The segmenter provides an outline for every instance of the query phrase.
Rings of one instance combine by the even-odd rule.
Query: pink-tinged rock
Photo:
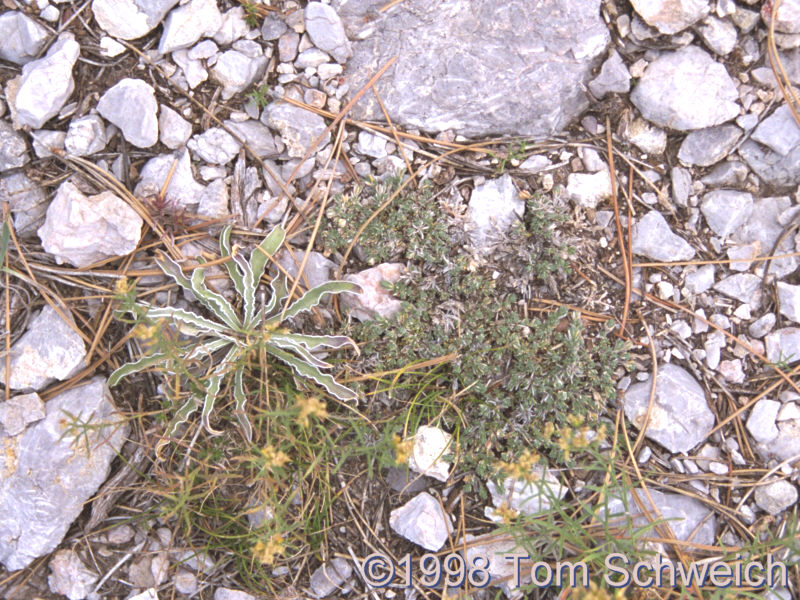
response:
[[[402,275],[405,269],[403,263],[384,263],[372,268],[345,277],[344,279],[358,284],[362,289],[361,294],[342,294],[341,299],[343,305],[349,309],[352,316],[359,320],[364,321],[379,317],[388,318],[398,312],[402,306],[402,302],[391,295],[389,291],[383,286],[382,282],[396,283]]]

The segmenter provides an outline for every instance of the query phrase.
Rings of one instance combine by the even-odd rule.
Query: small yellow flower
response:
[[[495,514],[502,518],[504,524],[510,524],[514,522],[519,515],[519,511],[516,510],[509,506],[505,502],[501,506],[495,509]]]
[[[553,437],[552,436],[555,431],[555,427],[552,422],[547,422],[544,427],[544,434],[545,438],[548,438]]]
[[[135,326],[132,333],[134,337],[145,343],[150,343],[154,341],[160,326],[159,321],[150,325],[145,325],[144,323],[140,323]]]
[[[253,552],[256,559],[261,563],[265,565],[272,565],[276,557],[285,551],[283,536],[276,534],[269,538],[266,542],[262,541],[258,541],[253,548]]]
[[[572,414],[567,416],[568,423],[574,427],[578,427],[584,423],[584,419],[582,415]]]
[[[115,295],[122,296],[128,293],[131,289],[133,284],[127,277],[122,277],[115,282],[114,291]]]
[[[297,421],[302,427],[307,428],[310,423],[309,417],[314,416],[322,420],[328,417],[328,413],[325,404],[316,397],[312,396],[306,397],[301,396],[297,398],[297,404],[300,409],[299,413],[297,417]]]
[[[516,479],[523,480],[527,482],[531,482],[540,479],[539,475],[534,469],[541,459],[538,452],[527,450],[520,455],[516,462],[507,462],[501,461],[496,464],[497,469]]]
[[[407,463],[411,455],[413,448],[413,439],[404,439],[396,434],[393,437],[393,445],[395,452],[395,461],[398,465]]]
[[[289,461],[289,457],[282,451],[273,447],[270,443],[261,449],[261,453],[265,460],[265,467],[271,470],[282,467]]]

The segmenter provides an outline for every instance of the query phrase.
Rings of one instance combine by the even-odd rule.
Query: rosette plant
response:
[[[179,425],[200,408],[202,425],[212,434],[221,433],[210,426],[210,418],[216,401],[223,390],[231,389],[235,405],[234,414],[247,441],[252,440],[252,428],[245,411],[247,396],[245,389],[245,372],[262,350],[291,367],[297,376],[314,382],[339,399],[348,400],[356,398],[356,393],[322,370],[332,366],[314,355],[314,351],[352,347],[358,352],[358,346],[348,336],[312,335],[291,332],[284,325],[287,320],[318,305],[325,295],[361,291],[357,284],[341,281],[330,281],[311,289],[286,306],[289,291],[286,275],[278,274],[271,280],[269,298],[263,297],[259,307],[256,298],[260,280],[268,262],[285,240],[285,231],[278,226],[252,251],[248,261],[230,244],[231,227],[225,227],[220,236],[221,257],[230,259],[224,263],[241,305],[238,309],[222,295],[206,287],[204,267],[195,268],[190,276],[185,275],[180,265],[168,256],[162,255],[156,261],[161,270],[185,290],[190,291],[211,316],[178,307],[158,307],[136,302],[129,309],[138,323],[170,322],[179,333],[192,340],[178,351],[163,351],[163,343],[157,350],[115,370],[109,378],[109,385],[114,386],[126,376],[152,368],[159,368],[168,373],[186,376],[191,391],[188,399],[178,408],[170,422],[163,444],[174,434]],[[199,363],[205,367],[191,372],[186,366]]]

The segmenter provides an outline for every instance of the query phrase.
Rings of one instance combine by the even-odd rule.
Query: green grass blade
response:
[[[279,348],[267,346],[267,352],[292,367],[295,372],[302,377],[309,379],[322,386],[330,393],[334,396],[342,400],[350,400],[357,399],[357,394],[352,390],[340,384],[330,375],[322,373],[315,367],[302,361],[302,360]]]
[[[245,412],[245,407],[247,399],[244,389],[243,382],[243,376],[244,366],[237,368],[234,374],[234,382],[233,391],[235,402],[234,414],[241,427],[244,436],[249,444],[252,440],[252,426]]]
[[[241,330],[241,323],[233,307],[224,296],[212,291],[206,286],[204,269],[197,268],[193,273],[191,279],[192,290],[195,296],[214,314],[231,328],[235,330]]]
[[[113,387],[119,383],[122,379],[134,373],[140,372],[157,365],[164,363],[166,355],[162,353],[158,353],[148,356],[144,356],[133,362],[127,363],[117,369],[109,376],[108,383],[109,387]]]
[[[0,268],[4,268],[3,267],[5,263],[5,259],[8,249],[10,238],[10,232],[9,217],[3,221],[2,227],[0,229]]]
[[[234,260],[224,262],[225,266],[237,292],[240,297],[244,295],[244,275]],[[220,251],[222,257],[228,257],[232,255],[232,248],[230,242],[230,237],[232,230],[232,226],[228,225],[222,231],[220,237]]]
[[[324,296],[328,294],[337,294],[347,292],[357,293],[361,291],[361,287],[357,284],[352,282],[338,281],[329,281],[308,291],[296,301],[291,304],[285,313],[284,318],[285,320],[302,312],[307,311],[319,304]],[[281,317],[278,315],[267,321],[267,324],[273,324]]]

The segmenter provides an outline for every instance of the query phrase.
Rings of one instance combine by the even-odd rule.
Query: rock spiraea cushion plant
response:
[[[178,427],[200,408],[202,425],[212,434],[220,433],[211,427],[210,418],[216,401],[229,385],[235,402],[234,414],[247,441],[252,439],[252,428],[245,411],[247,396],[245,389],[246,371],[261,351],[289,365],[297,376],[311,381],[341,400],[355,399],[357,394],[321,370],[332,367],[313,353],[322,349],[339,349],[350,345],[358,352],[358,346],[346,335],[311,335],[291,332],[282,325],[289,319],[318,305],[325,295],[360,291],[359,285],[350,282],[330,281],[311,289],[285,307],[289,291],[286,277],[280,273],[271,280],[269,298],[262,297],[261,306],[257,301],[257,290],[269,258],[279,249],[285,238],[285,231],[277,226],[251,253],[249,262],[230,243],[231,227],[225,227],[220,236],[220,256],[231,259],[224,263],[235,290],[241,300],[240,312],[222,295],[208,288],[205,282],[205,269],[199,266],[187,277],[179,264],[165,255],[155,259],[159,267],[181,287],[190,292],[214,318],[209,318],[196,311],[173,307],[156,307],[142,303],[133,303],[126,308],[134,317],[136,323],[158,339],[164,340],[165,336],[158,335],[159,323],[167,322],[190,340],[186,346],[178,348],[173,344],[155,343],[158,350],[114,371],[108,381],[112,387],[128,375],[157,367],[168,373],[182,376],[191,391],[172,418],[161,446],[174,434]],[[204,369],[194,368],[199,362]]]

